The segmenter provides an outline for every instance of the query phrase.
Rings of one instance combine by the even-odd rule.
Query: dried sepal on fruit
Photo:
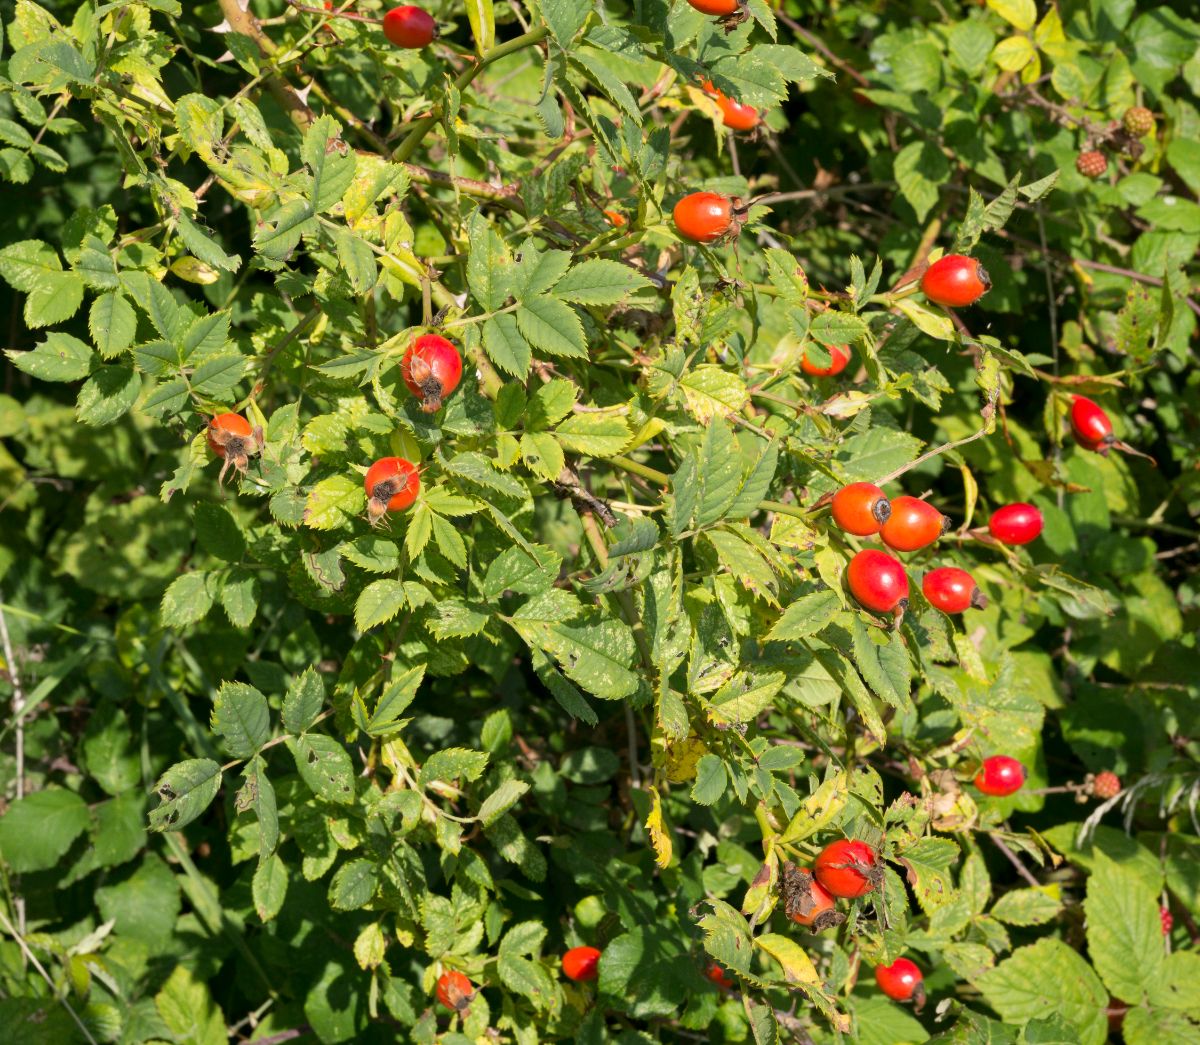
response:
[[[784,863],[780,873],[780,891],[786,915],[791,921],[819,932],[835,927],[845,920],[845,915],[836,910],[834,897],[817,881],[812,872],[791,863]]]
[[[209,422],[206,432],[207,442],[212,452],[224,462],[219,474],[219,483],[222,484],[231,465],[240,474],[245,474],[248,468],[249,457],[260,452],[265,444],[261,427],[252,425],[238,413],[225,412],[214,416]]]

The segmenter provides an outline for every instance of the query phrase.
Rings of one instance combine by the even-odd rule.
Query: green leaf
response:
[[[84,283],[78,275],[63,271],[61,261],[56,251],[41,241],[27,240],[10,244],[0,250],[0,275],[15,289],[28,294],[24,307],[25,324],[31,328],[38,328],[64,321],[74,315],[82,302]],[[74,378],[55,377],[48,380],[70,380]]]
[[[502,370],[522,380],[527,377],[532,359],[532,349],[518,328],[515,316],[508,314],[489,318],[483,325],[483,344],[485,352],[494,364]]]
[[[55,382],[76,381],[88,376],[95,364],[95,355],[90,347],[75,337],[59,332],[52,332],[33,351],[21,352],[6,349],[6,354],[18,369],[40,380]]]
[[[835,591],[826,589],[805,594],[788,605],[767,636],[767,641],[794,641],[817,635],[831,622],[843,604]]]
[[[633,637],[627,626],[613,619],[602,619],[583,625],[564,623],[579,615],[580,608],[572,596],[559,590],[552,590],[527,601],[509,621],[525,641],[553,656],[567,676],[587,691],[604,699],[621,699],[633,693],[638,687],[638,677],[630,668],[636,655]]]
[[[653,284],[633,268],[608,259],[590,259],[574,266],[554,287],[553,296],[576,304],[596,306],[616,304],[630,294],[642,289],[651,288]]]
[[[325,685],[319,674],[310,666],[292,681],[284,698],[282,709],[282,720],[284,728],[290,733],[299,734],[309,730],[322,709],[325,701]]]
[[[350,757],[344,747],[334,738],[321,734],[307,734],[297,737],[288,737],[285,742],[294,759],[299,774],[311,791],[321,800],[342,804],[350,804],[354,798],[354,772]]]
[[[89,330],[97,349],[104,358],[111,359],[127,350],[133,342],[136,332],[136,314],[132,305],[124,295],[114,292],[100,295],[94,301],[89,312]]]
[[[740,672],[727,682],[711,697],[709,715],[711,720],[726,726],[749,722],[770,706],[786,680],[786,676],[781,672],[760,673],[756,672]]]
[[[1084,904],[1089,952],[1093,963],[1109,991],[1123,1001],[1138,1005],[1161,979],[1164,954],[1158,900],[1140,878],[1106,856],[1100,855],[1087,882],[1087,896]]]
[[[83,423],[95,426],[102,426],[112,424],[129,411],[136,401],[142,389],[142,377],[130,366],[103,366],[94,370],[79,392],[77,400],[77,417]]]
[[[370,584],[361,592],[355,606],[355,625],[361,631],[367,631],[394,618],[407,604],[407,596],[402,582],[392,579],[380,579]]]
[[[486,798],[480,807],[477,816],[484,827],[489,827],[502,815],[507,812],[529,791],[530,785],[522,780],[511,779],[504,782]]]
[[[978,979],[977,983],[987,1003],[998,1012],[1005,1021],[1020,1026],[1031,1020],[1048,1018],[1057,1014],[1068,1022],[1076,1032],[1079,1045],[1105,1045],[1108,1027],[1106,1013],[1108,994],[1099,978],[1083,958],[1059,939],[1044,938],[1031,945],[1020,948],[1009,958]]]
[[[338,203],[353,180],[356,167],[356,154],[340,139],[340,127],[330,116],[321,116],[310,125],[306,131],[300,151],[302,158],[312,173],[312,188],[310,197],[314,211],[320,214]]]
[[[155,1008],[174,1041],[191,1045],[223,1045],[227,1040],[224,1015],[213,999],[206,983],[185,965],[176,966],[154,1000]]]
[[[570,414],[554,431],[554,436],[566,451],[599,458],[616,456],[625,448],[631,436],[624,417],[616,414],[590,412]]]
[[[329,890],[329,902],[332,909],[346,911],[360,909],[370,902],[378,885],[379,879],[378,869],[373,862],[363,859],[357,859],[344,864],[333,877]]]
[[[1051,893],[1058,891],[1046,886],[1041,888],[1014,889],[1001,896],[991,908],[990,915],[1000,921],[1017,926],[1029,926],[1043,924],[1055,918],[1062,908],[1062,901]]]
[[[961,858],[961,851],[954,841],[937,838],[922,838],[904,849],[898,857],[898,862],[905,868],[907,880],[923,910],[930,912],[942,907],[954,898],[955,892],[951,870],[957,866]]]
[[[731,413],[741,410],[747,401],[748,395],[745,384],[739,376],[715,365],[703,364],[685,373],[679,384],[689,412],[703,425],[707,425],[715,418],[725,418]]]
[[[243,773],[245,780],[235,799],[235,807],[239,813],[253,811],[259,823],[259,848],[260,868],[265,858],[274,853],[278,844],[280,831],[275,790],[266,774],[266,763],[260,754],[248,762]]]
[[[33,793],[11,804],[0,821],[0,855],[15,874],[49,870],[65,855],[77,837],[85,831],[89,823],[88,807],[82,798],[73,791],[55,787]]]
[[[203,619],[212,607],[214,593],[210,584],[212,576],[204,571],[192,571],[181,575],[172,582],[163,595],[160,610],[160,619],[165,627],[180,630]]]
[[[366,499],[362,484],[345,475],[336,475],[319,481],[309,493],[305,503],[304,514],[305,525],[318,530],[329,530],[345,526],[353,519],[364,514]]]
[[[176,763],[161,776],[155,788],[161,802],[158,807],[149,812],[150,829],[157,831],[179,830],[200,816],[216,796],[221,786],[222,772],[219,764],[209,759],[194,759]]]
[[[225,507],[207,502],[202,502],[196,506],[194,519],[197,540],[204,549],[216,557],[232,563],[239,562],[245,553],[245,540],[236,522]]]
[[[724,793],[728,784],[728,777],[724,762],[716,755],[709,753],[702,756],[697,763],[695,779],[691,791],[692,799],[702,805],[713,805]]]
[[[227,572],[221,584],[219,596],[221,604],[231,624],[238,628],[248,628],[253,622],[258,610],[259,592],[259,579],[255,572],[245,567],[235,566]]]
[[[270,715],[266,699],[261,692],[247,684],[235,682],[225,682],[217,693],[211,717],[211,726],[216,733],[224,738],[226,749],[236,758],[250,758],[270,739]]]
[[[554,297],[542,296],[530,299],[521,305],[516,312],[516,321],[520,333],[537,352],[553,356],[587,358],[587,347],[580,318],[571,307]]]
[[[259,863],[253,875],[251,892],[256,914],[264,924],[274,919],[281,910],[286,897],[289,881],[288,867],[277,854],[271,854]]]
[[[387,684],[379,699],[366,727],[366,732],[372,736],[382,736],[395,731],[400,722],[400,717],[414,699],[425,674],[425,667],[421,665],[405,670],[394,676]]]
[[[931,142],[917,141],[906,146],[894,157],[893,174],[902,194],[913,208],[918,221],[923,221],[938,200],[938,187],[948,179],[950,172],[948,160],[939,148]]]

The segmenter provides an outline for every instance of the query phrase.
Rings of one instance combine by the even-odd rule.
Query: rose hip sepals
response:
[[[461,381],[463,369],[461,354],[452,342],[438,334],[425,334],[414,339],[406,350],[401,365],[401,372],[405,383],[410,392],[420,400],[422,412],[433,413],[440,409],[445,399],[456,390]]]
[[[835,898],[817,881],[812,872],[791,863],[785,863],[781,869],[780,890],[785,912],[789,919],[818,933],[841,924],[845,919],[845,915],[835,909]]]
[[[366,472],[364,479],[364,487],[367,497],[368,517],[372,526],[377,525],[387,513],[403,511],[412,505],[420,491],[420,468],[401,457],[386,457],[375,461]]]
[[[730,32],[743,22],[750,18],[750,12],[745,0],[688,0],[689,5],[702,13],[715,17],[726,33]]]
[[[238,413],[226,412],[214,416],[209,422],[206,433],[206,440],[212,452],[224,461],[219,474],[219,485],[223,485],[224,479],[231,465],[240,474],[246,474],[250,455],[260,453],[265,443],[261,426],[253,426]]]

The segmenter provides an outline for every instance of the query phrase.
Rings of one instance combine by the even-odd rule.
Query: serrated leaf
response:
[[[614,413],[589,412],[570,414],[554,431],[554,436],[565,450],[597,458],[611,457],[620,453],[630,441],[630,433],[624,417]]]
[[[61,382],[77,381],[89,375],[95,363],[95,355],[90,347],[76,337],[59,332],[52,332],[34,350],[25,352],[6,350],[6,354],[16,368],[42,381]]]
[[[554,297],[544,295],[532,298],[522,303],[515,313],[518,328],[521,334],[537,352],[552,356],[587,358],[587,347],[580,318],[570,306]]]
[[[361,631],[367,631],[394,618],[407,604],[407,596],[402,582],[392,579],[381,579],[369,584],[360,594],[355,605],[355,625]]]
[[[805,594],[788,605],[767,636],[767,641],[795,641],[819,634],[833,619],[841,607],[841,599],[830,588]]]
[[[552,296],[577,304],[597,306],[615,304],[633,292],[653,286],[651,282],[631,267],[606,259],[590,259],[573,267],[554,287]]]
[[[250,758],[270,739],[270,716],[266,699],[261,692],[247,684],[235,682],[225,682],[217,693],[211,717],[211,726],[214,732],[223,737],[227,750],[236,758]]]
[[[288,737],[285,742],[294,759],[298,772],[305,783],[319,799],[340,804],[350,804],[354,797],[354,772],[350,757],[340,742],[326,735],[307,733],[298,737]]]
[[[150,828],[157,831],[179,830],[200,816],[216,796],[221,786],[222,770],[218,763],[209,759],[193,759],[175,764],[161,776],[155,788],[161,803],[149,813]]]

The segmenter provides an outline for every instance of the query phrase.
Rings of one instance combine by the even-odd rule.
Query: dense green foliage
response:
[[[1200,385],[1195,374],[1200,211],[1200,23],[1152,0],[747,2],[745,21],[723,26],[679,0],[432,3],[443,35],[425,50],[399,51],[380,34],[378,3],[19,2],[5,8],[0,74],[0,267],[8,349],[0,405],[0,618],[6,699],[0,758],[0,1036],[8,1043],[434,1042],[957,1042],[1200,1043],[1199,652]],[[849,557],[880,542],[833,526],[827,496],[851,480],[927,498],[954,522],[937,544],[902,556],[913,591],[901,621],[865,612],[844,589]],[[838,905],[844,922],[815,935],[786,918],[781,883],[840,837],[876,846],[886,867],[880,889]],[[415,334],[447,335],[468,361],[461,387],[430,413],[405,389],[401,360]],[[927,262],[953,250],[981,259],[995,284],[977,306],[948,313],[917,290]],[[670,209],[699,188],[739,198],[749,210],[732,241],[699,248],[676,236]],[[413,508],[369,525],[362,474],[388,454],[421,462],[421,492]],[[991,603],[949,618],[922,599],[920,577],[944,564],[968,568]],[[240,411],[264,437],[222,481],[204,429],[221,410]],[[1123,446],[1101,454],[1072,443],[1066,418],[1076,392],[1103,405]],[[884,998],[871,969],[904,955],[922,967],[930,1002],[920,1011]],[[1021,548],[990,540],[987,518],[1014,500],[1041,508],[1045,533]],[[1030,777],[1012,797],[987,797],[971,784],[983,758],[1020,758]],[[704,82],[766,114],[755,135],[728,136]],[[585,942],[604,949],[595,983],[565,981],[560,954]],[[453,969],[480,988],[460,1016],[434,1001],[435,981]],[[799,367],[849,343],[854,359],[839,377],[806,377]],[[1115,798],[1092,793],[1101,770],[1122,778]],[[705,978],[713,960],[729,971],[729,989]]]

